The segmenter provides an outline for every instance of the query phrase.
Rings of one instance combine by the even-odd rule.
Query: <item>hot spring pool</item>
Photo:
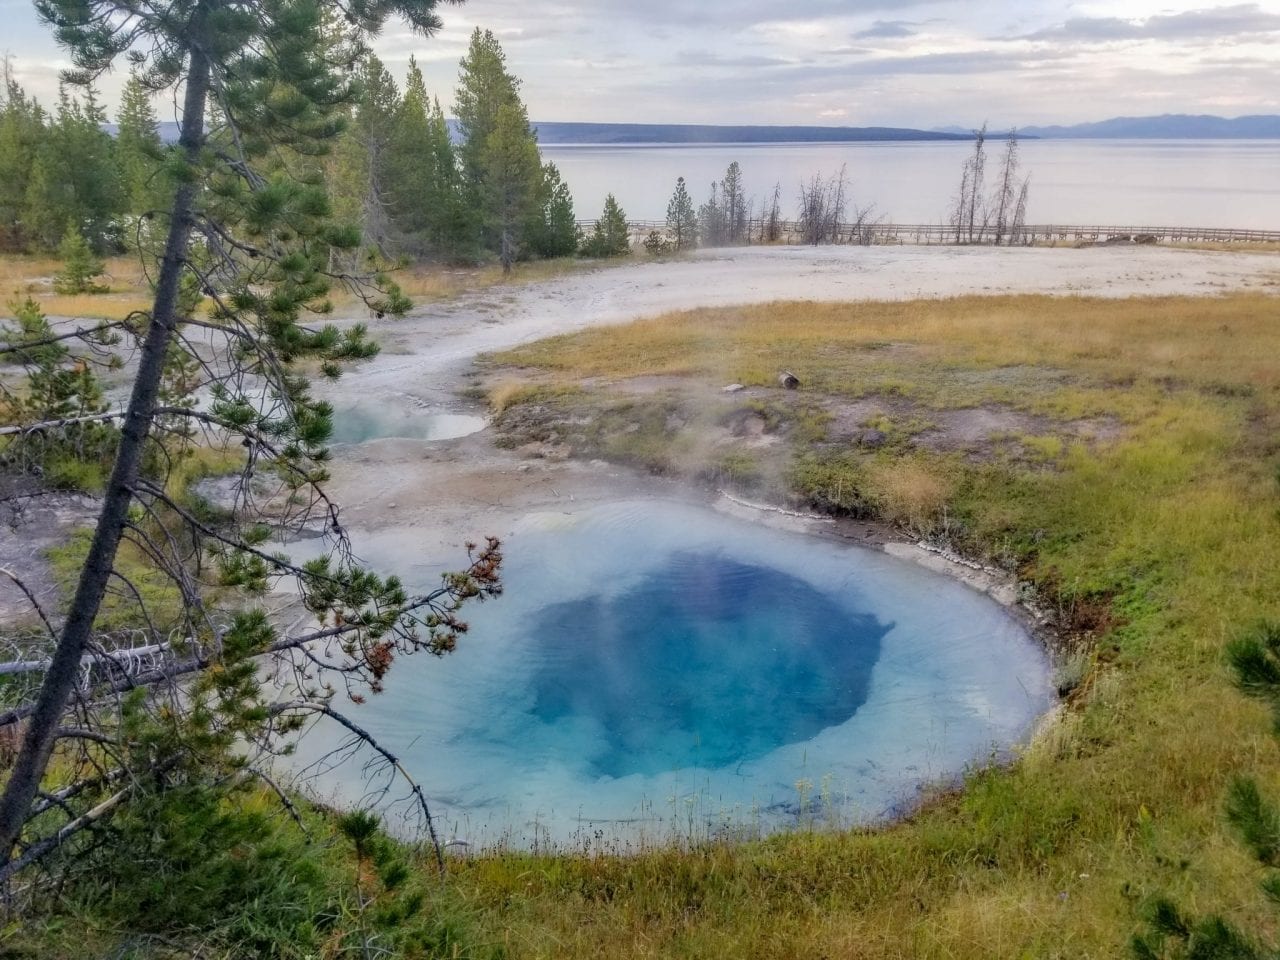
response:
[[[335,415],[332,442],[336,444],[361,443],[374,439],[394,438],[436,441],[455,439],[476,433],[484,429],[486,422],[483,417],[435,410],[424,410],[409,406],[401,406],[394,402],[381,403],[362,401],[342,406]]]
[[[1016,745],[1053,701],[1045,653],[999,604],[955,581],[872,550],[763,527],[683,502],[641,501],[525,518],[506,539],[505,595],[465,611],[472,630],[443,661],[425,655],[396,663],[384,694],[345,709],[396,754],[425,789],[442,833],[472,843],[624,845],[729,833],[753,834],[806,822],[846,824],[885,818],[910,807],[922,785],[949,778]],[[417,561],[404,533],[393,531],[362,540],[363,552],[376,567],[401,570],[425,586],[439,573]],[[365,793],[357,761],[330,768],[315,785],[323,796],[358,803]],[[303,737],[298,759],[309,763],[341,739],[339,730],[323,726]]]

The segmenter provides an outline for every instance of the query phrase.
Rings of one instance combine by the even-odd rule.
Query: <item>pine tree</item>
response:
[[[422,73],[412,56],[403,94],[395,113],[394,121],[386,147],[386,169],[385,186],[392,230],[409,250],[419,254],[429,252],[432,215],[438,211],[437,186],[433,181],[430,156],[432,148],[431,125],[429,114],[430,102]]]
[[[474,30],[467,53],[460,63],[460,80],[455,96],[455,113],[463,143],[457,148],[466,207],[481,215],[472,222],[483,247],[498,254],[505,270],[522,249],[527,219],[537,204],[536,192],[542,175],[536,140],[518,92],[520,82],[507,70],[504,52],[491,31]],[[495,170],[503,170],[503,182],[495,183],[492,178]],[[501,147],[504,156],[495,158],[494,149]]]
[[[79,229],[95,250],[102,251],[118,247],[121,240],[121,219],[125,206],[125,193],[112,139],[103,128],[107,118],[90,85],[86,87],[83,99],[72,97],[65,84],[60,92],[58,112],[47,129],[34,158],[25,199],[25,221],[32,241],[44,249],[56,249],[69,226]]]
[[[24,222],[30,180],[37,150],[45,136],[46,116],[34,99],[29,99],[13,75],[8,57],[3,59],[3,88],[0,92],[0,251],[13,251],[25,249],[30,238]]]
[[[114,446],[115,430],[95,419],[107,409],[99,382],[88,362],[72,354],[65,341],[59,339],[38,304],[30,298],[15,306],[13,340],[34,345],[13,351],[9,359],[27,369],[26,391],[21,396],[0,391],[0,423],[60,421],[66,425],[56,433],[24,433],[10,438],[0,453],[0,463],[14,472],[38,474],[49,485],[58,488],[91,487],[101,480],[103,466]],[[96,344],[100,347],[111,341],[107,337]]]
[[[105,264],[101,258],[95,255],[83,236],[73,225],[68,227],[59,248],[59,256],[63,263],[63,269],[54,277],[53,286],[57,293],[71,295],[87,293],[104,293],[109,291],[105,285],[95,284],[93,280],[104,272]]]
[[[328,273],[331,251],[357,249],[359,234],[334,220],[319,167],[351,101],[351,73],[365,39],[395,14],[424,34],[440,27],[435,0],[378,0],[341,7],[348,24],[339,43],[319,3],[259,0],[231,6],[216,0],[41,0],[37,11],[71,55],[70,82],[87,84],[127,51],[147,88],[181,95],[181,132],[163,162],[173,190],[163,252],[153,264],[154,300],[146,314],[65,334],[81,343],[116,333],[135,362],[127,410],[101,416],[123,423],[78,581],[59,616],[37,695],[6,709],[0,727],[27,724],[0,796],[0,884],[53,849],[74,857],[76,835],[129,801],[179,787],[207,793],[244,782],[253,745],[269,750],[308,716],[342,717],[330,701],[337,687],[377,689],[395,656],[421,650],[448,652],[465,626],[455,616],[458,603],[496,589],[497,544],[485,548],[466,573],[449,577],[441,589],[414,599],[396,579],[361,569],[322,487],[333,411],[315,397],[294,364],[309,357],[324,375],[337,376],[342,363],[374,354],[362,325],[344,329],[302,321],[305,309],[322,309],[331,281],[342,279],[378,314],[404,311],[408,302],[377,279]],[[318,509],[329,548],[307,564],[261,549],[267,534],[251,513],[215,518],[173,494],[163,424],[172,417],[186,417],[245,451],[245,481],[261,468],[287,486],[277,523],[303,522]],[[215,341],[214,363],[201,354],[201,409],[160,405],[175,380],[172,350],[192,350],[183,328],[196,322],[188,295],[194,288],[210,299],[210,317],[201,320],[199,342]],[[121,638],[100,631],[98,618],[113,583],[136,612],[124,641],[140,632],[159,658],[153,670],[121,678],[120,661],[111,657]],[[150,571],[181,601],[166,613],[134,588],[117,555],[127,534],[141,531],[152,544]],[[254,599],[283,577],[296,586],[305,609],[323,625],[319,631],[282,635]],[[59,119],[81,159],[98,148],[100,112],[90,96],[80,111],[64,102]],[[280,701],[261,690],[264,656],[299,679],[296,699]],[[48,185],[72,184],[72,198],[86,209],[86,236],[104,210],[44,153]],[[23,331],[0,330],[0,356],[19,355],[42,345]],[[32,812],[42,781],[71,800],[50,808],[62,827]],[[326,636],[336,659],[322,665],[301,652]],[[22,422],[19,433],[57,434],[67,423]],[[210,583],[235,592],[234,604],[220,610]],[[57,744],[80,757],[48,769]],[[66,737],[68,725],[102,732],[98,738]],[[69,782],[59,778],[86,770],[107,774]],[[425,794],[412,793],[430,830]]]
[[[455,114],[461,138],[459,158],[464,180],[473,188],[483,183],[488,163],[486,154],[488,141],[498,124],[498,114],[503,106],[519,104],[519,81],[507,71],[505,54],[493,33],[487,30],[483,32],[477,27],[471,36],[468,52],[461,61],[459,83],[455,93]]]
[[[696,248],[698,241],[698,220],[683,177],[678,177],[675,190],[668,205],[666,221],[676,252]]]
[[[521,250],[524,228],[533,209],[538,179],[542,171],[536,143],[530,135],[529,124],[522,105],[508,102],[498,110],[493,130],[488,137],[485,150],[484,199],[489,225],[497,237],[497,250],[504,273],[509,273]]]
[[[34,300],[28,298],[13,309],[16,325],[15,340],[36,345],[15,351],[11,359],[27,368],[28,375],[25,393],[21,399],[6,397],[0,404],[0,415],[6,423],[24,419],[59,420],[99,413],[105,409],[100,386],[88,365],[74,357],[65,342],[58,340],[44,313]]]
[[[767,208],[764,212],[762,227],[762,240],[771,243],[776,242],[781,239],[781,210],[780,206],[781,190],[781,185],[778,181],[768,203]]]
[[[722,209],[725,222],[725,242],[735,245],[747,242],[747,203],[742,181],[740,164],[734,160],[727,169],[721,185]]]
[[[720,193],[720,185],[713,181],[711,185],[708,201],[698,209],[698,233],[703,244],[712,247],[723,246],[726,238],[726,217]]]
[[[582,245],[583,256],[606,258],[629,255],[631,251],[630,242],[630,233],[625,214],[611,193],[606,198],[601,217],[596,223],[592,233]]]
[[[998,246],[1003,240],[1010,245],[1017,241],[1024,224],[1029,183],[1027,179],[1018,180],[1019,160],[1019,144],[1016,130],[1011,130],[1007,139],[993,202],[994,206],[990,219],[994,230],[993,243]]]
[[[398,231],[395,219],[397,158],[394,145],[397,134],[402,132],[409,141],[416,129],[411,119],[403,132],[400,125],[403,102],[396,82],[379,59],[371,54],[363,58],[358,75],[356,95],[349,123],[335,146],[329,166],[329,180],[335,215],[345,222],[361,224],[364,241],[379,256],[391,254]],[[416,68],[416,62],[411,57],[411,74]],[[412,145],[421,148],[423,141]]]
[[[440,256],[454,258],[470,256],[474,253],[477,240],[474,230],[474,220],[466,207],[458,161],[446,117],[437,96],[432,101],[428,119],[429,138],[427,159],[429,166],[429,177],[433,185],[437,208],[431,219],[430,237],[433,250]]]
[[[129,214],[140,217],[166,206],[168,198],[160,168],[163,152],[156,113],[149,93],[135,71],[130,76],[123,90],[120,109],[117,115],[117,131],[115,143],[115,160],[119,171],[126,200],[125,208]]]
[[[572,255],[578,248],[581,238],[575,215],[572,196],[568,186],[562,179],[555,164],[548,162],[542,167],[542,174],[536,191],[533,212],[526,227],[526,246],[532,255],[545,258],[552,258]]]

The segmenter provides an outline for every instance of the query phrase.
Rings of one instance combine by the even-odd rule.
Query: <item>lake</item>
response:
[[[607,193],[612,191],[630,219],[663,219],[677,176],[685,176],[696,205],[705,202],[711,182],[722,178],[728,164],[737,159],[756,210],[780,183],[783,218],[795,218],[799,184],[815,173],[832,174],[845,163],[857,206],[874,205],[878,214],[895,223],[936,223],[945,221],[958,186],[961,166],[973,145],[963,142],[879,142],[828,144],[628,145],[544,145],[543,158],[555,162],[572,190],[579,218],[597,217]],[[1280,230],[1280,141],[1027,140],[1020,143],[1023,172],[1031,176],[1028,223],[1181,226]],[[988,182],[993,182],[1005,144],[989,143]]]

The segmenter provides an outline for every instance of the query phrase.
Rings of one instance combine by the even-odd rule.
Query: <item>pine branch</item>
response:
[[[372,735],[326,703],[316,701],[299,700],[286,703],[276,704],[271,707],[272,716],[277,716],[299,711],[308,711],[326,716],[343,726],[382,757],[409,785],[424,816],[439,872],[443,876],[446,871],[443,853],[425,795],[421,787],[405,769],[398,759],[378,742]]]

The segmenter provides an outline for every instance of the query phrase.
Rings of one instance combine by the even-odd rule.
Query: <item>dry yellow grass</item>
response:
[[[933,532],[951,496],[951,480],[929,465],[917,460],[894,460],[876,463],[867,472],[865,479],[865,492],[885,521],[903,526],[919,536],[927,536]]]
[[[747,307],[706,309],[666,315],[610,330],[594,330],[548,340],[500,354],[499,361],[569,371],[582,375],[691,374],[738,377],[745,383],[772,384],[780,368],[794,369],[804,380],[809,366],[823,381],[812,386],[855,387],[841,376],[898,365],[900,355],[887,347],[897,344],[915,345],[922,351],[899,362],[918,372],[921,366],[972,364],[984,367],[1041,367],[1065,363],[1101,378],[1165,376],[1270,389],[1280,381],[1280,299],[1264,294],[1244,294],[1218,299],[1172,298],[1095,299],[1033,296],[851,304],[792,302]],[[933,364],[928,350],[943,344],[947,353]],[[916,381],[912,389],[925,394],[931,385]]]
[[[491,411],[495,416],[516,405],[542,399],[549,399],[573,393],[579,392],[579,388],[574,384],[564,383],[530,383],[517,379],[509,379],[496,383],[488,392],[488,400]]]
[[[11,317],[13,305],[30,297],[37,301],[46,314],[53,317],[78,317],[98,319],[122,319],[135,311],[149,309],[151,301],[139,261],[136,257],[123,256],[108,259],[102,280],[109,288],[109,292],[102,294],[62,295],[53,292],[52,279],[62,266],[59,260],[49,257],[8,255],[0,258],[0,317]]]
[[[410,299],[421,302],[440,302],[465,294],[551,279],[584,270],[604,269],[621,261],[584,261],[571,258],[517,263],[509,276],[497,265],[462,267],[433,264],[415,264],[390,271],[388,275]],[[358,302],[349,292],[335,290],[332,299],[335,307],[349,309]]]
[[[52,279],[62,265],[53,257],[9,255],[0,257],[0,317],[11,317],[13,304],[29,296],[35,299],[48,316],[121,319],[135,311],[150,309],[151,302],[147,282],[137,257],[126,256],[109,258],[102,281],[111,289],[105,294],[65,296],[53,292]],[[390,276],[411,299],[422,302],[444,301],[466,293],[550,279],[580,270],[604,269],[606,265],[567,258],[516,264],[511,275],[505,276],[499,266],[459,267],[426,264],[409,266],[392,272]],[[359,301],[349,292],[335,288],[331,300],[335,309],[346,310],[354,308]]]

